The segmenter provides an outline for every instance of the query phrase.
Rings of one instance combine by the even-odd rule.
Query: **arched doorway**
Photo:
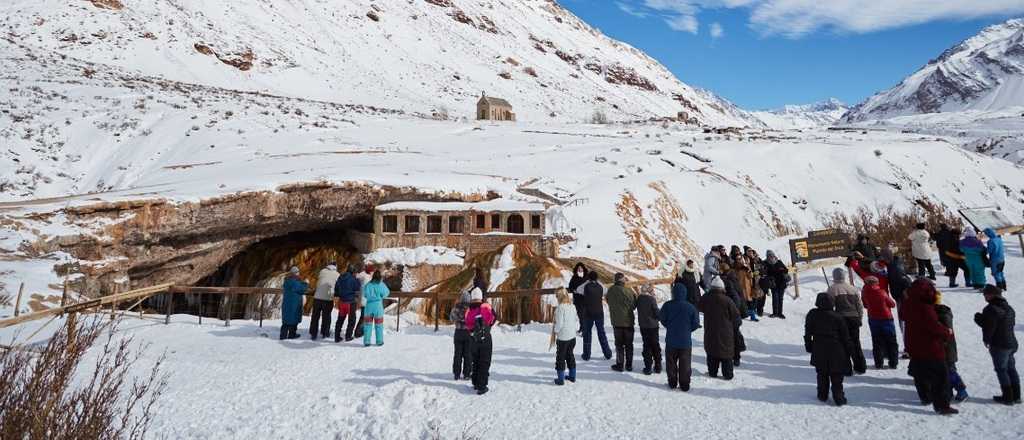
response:
[[[522,216],[518,214],[513,214],[508,216],[506,223],[506,232],[516,234],[523,234],[525,229],[524,220]]]

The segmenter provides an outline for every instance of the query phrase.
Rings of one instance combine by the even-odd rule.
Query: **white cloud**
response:
[[[616,2],[617,7],[622,11],[629,15],[639,18],[645,18],[649,16],[648,13],[638,9],[630,4],[621,2]]]
[[[691,15],[677,15],[673,16],[665,17],[665,21],[671,29],[678,31],[688,32],[693,34],[697,34],[699,26],[697,19]]]
[[[710,25],[709,30],[710,35],[712,39],[716,39],[721,38],[724,34],[724,30],[721,24],[717,22],[715,22]]]
[[[742,8],[750,11],[749,24],[754,30],[766,35],[779,35],[796,38],[818,31],[866,33],[941,20],[958,20],[1024,13],[1024,0],[629,0],[629,6],[638,14],[660,15],[672,29],[695,33],[700,13],[705,10]]]

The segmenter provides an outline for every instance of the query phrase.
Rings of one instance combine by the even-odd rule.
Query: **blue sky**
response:
[[[853,105],[876,92],[891,87],[948,48],[973,35],[986,26],[1024,15],[1024,0],[600,0],[560,0],[562,5],[609,36],[640,48],[666,66],[685,83],[711,90],[744,108],[759,109],[814,102],[834,97]]]

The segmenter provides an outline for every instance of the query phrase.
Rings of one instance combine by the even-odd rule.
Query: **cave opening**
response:
[[[367,235],[372,229],[372,217],[361,217],[321,226],[316,229],[299,231],[263,239],[252,244],[223,263],[214,271],[202,277],[193,285],[199,287],[259,287],[280,288],[288,271],[292,266],[299,267],[301,278],[314,287],[320,270],[333,261],[341,272],[349,265],[361,263],[367,242]],[[256,318],[260,316],[260,295],[226,295],[210,293],[175,295],[172,312],[213,317],[237,319]],[[281,295],[266,295],[263,299],[263,316],[269,319],[278,316]],[[166,297],[161,295],[153,298],[149,305],[158,310],[166,310]]]

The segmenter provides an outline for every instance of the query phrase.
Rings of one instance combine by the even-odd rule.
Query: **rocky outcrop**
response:
[[[59,274],[80,274],[74,290],[88,296],[108,294],[113,291],[168,282],[190,285],[217,271],[220,266],[253,244],[265,239],[305,231],[328,231],[339,234],[356,229],[368,229],[373,207],[380,203],[403,200],[456,200],[474,201],[485,199],[486,194],[449,197],[420,193],[411,189],[354,184],[342,185],[309,183],[284,186],[275,191],[234,194],[190,203],[170,203],[160,199],[100,204],[69,208],[65,212],[69,221],[81,230],[91,230],[88,225],[100,222],[107,225],[88,234],[50,238],[37,246],[36,252],[64,251],[76,258],[75,262],[57,268]]]

